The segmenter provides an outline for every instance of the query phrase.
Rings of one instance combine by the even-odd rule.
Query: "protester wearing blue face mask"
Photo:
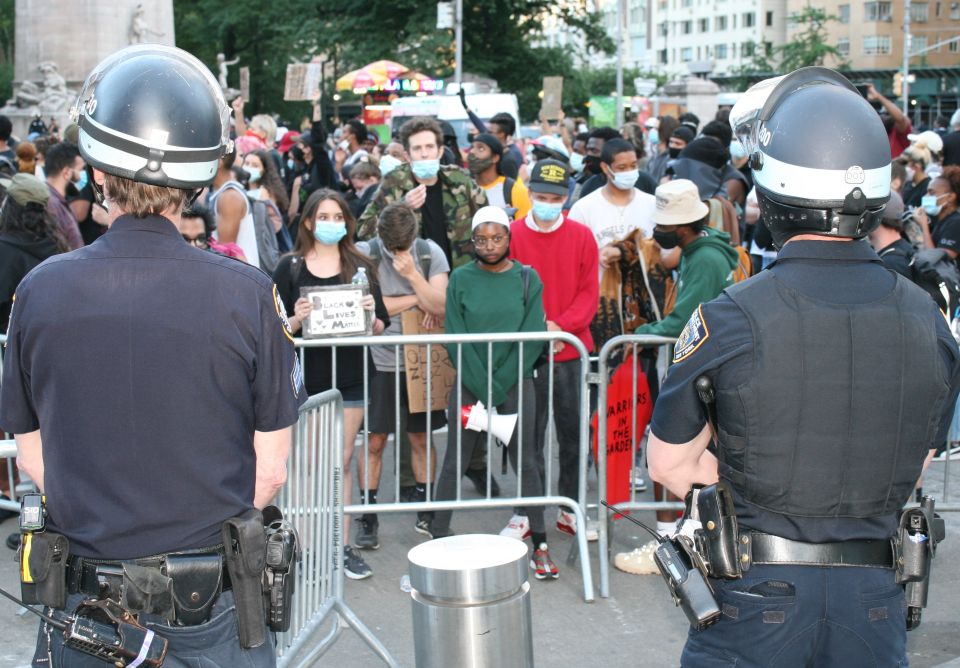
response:
[[[298,333],[313,307],[308,299],[301,297],[301,288],[349,284],[359,268],[365,268],[370,284],[370,294],[363,299],[363,307],[375,313],[373,334],[381,334],[390,321],[388,312],[382,300],[375,266],[353,243],[356,221],[341,194],[324,188],[312,193],[305,205],[293,253],[281,259],[273,275],[278,294],[284,304],[292,332]],[[351,458],[355,439],[363,419],[364,407],[364,357],[370,353],[362,347],[338,346],[336,350],[336,375],[334,379],[331,348],[310,347],[305,351],[304,381],[309,396],[336,386],[343,396],[344,415],[344,504],[350,503],[352,492]],[[362,579],[371,576],[371,569],[349,544],[349,523],[344,523],[345,557],[345,574],[352,579]],[[372,359],[367,359],[367,368],[374,369]]]
[[[921,207],[914,212],[914,219],[924,231],[925,241],[931,246],[944,249],[955,261],[960,255],[960,213],[957,208],[960,203],[960,166],[951,166],[945,168],[942,174],[931,181],[926,195],[922,196]]]

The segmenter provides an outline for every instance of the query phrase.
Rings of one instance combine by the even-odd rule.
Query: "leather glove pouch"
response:
[[[123,572],[120,603],[123,608],[134,613],[142,613],[160,616],[169,622],[174,619],[173,590],[171,578],[162,574],[158,568],[145,567],[132,563],[124,563],[122,567]]]
[[[222,581],[223,559],[219,553],[198,555],[182,555],[168,556],[166,560],[166,571],[173,584],[173,602],[176,623],[185,626],[193,626],[204,623],[209,620],[212,609],[221,591]]]
[[[24,602],[30,604],[40,604],[57,609],[62,609],[66,601],[66,570],[69,554],[69,541],[65,536],[48,532],[24,533],[20,552],[21,564],[21,594]]]

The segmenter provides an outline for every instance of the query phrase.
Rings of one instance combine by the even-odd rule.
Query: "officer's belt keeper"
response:
[[[258,647],[266,641],[266,619],[264,607],[263,576],[266,560],[266,548],[264,532],[263,516],[260,510],[252,509],[239,516],[226,520],[222,527],[226,563],[233,587],[238,621],[240,645],[246,649]]]

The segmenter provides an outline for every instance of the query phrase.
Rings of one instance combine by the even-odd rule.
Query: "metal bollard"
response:
[[[532,620],[529,590],[527,545],[515,539],[495,535],[475,534],[455,536],[429,541],[411,549],[408,554],[412,604],[416,663],[417,668],[437,668],[454,666],[465,668],[533,668]]]

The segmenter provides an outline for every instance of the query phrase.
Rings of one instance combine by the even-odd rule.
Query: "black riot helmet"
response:
[[[208,69],[194,56],[178,48],[150,44],[126,47],[103,60],[87,78],[72,113],[79,126],[79,148],[86,162],[106,173],[152,185],[185,189],[196,189],[210,184],[216,173],[219,160],[229,146],[229,111],[218,83]]]
[[[762,217],[779,249],[791,236],[805,233],[844,238],[863,238],[879,224],[882,210],[889,198],[891,156],[887,134],[877,113],[845,77],[828,68],[808,67],[752,86],[730,112],[730,124],[749,155]]]

